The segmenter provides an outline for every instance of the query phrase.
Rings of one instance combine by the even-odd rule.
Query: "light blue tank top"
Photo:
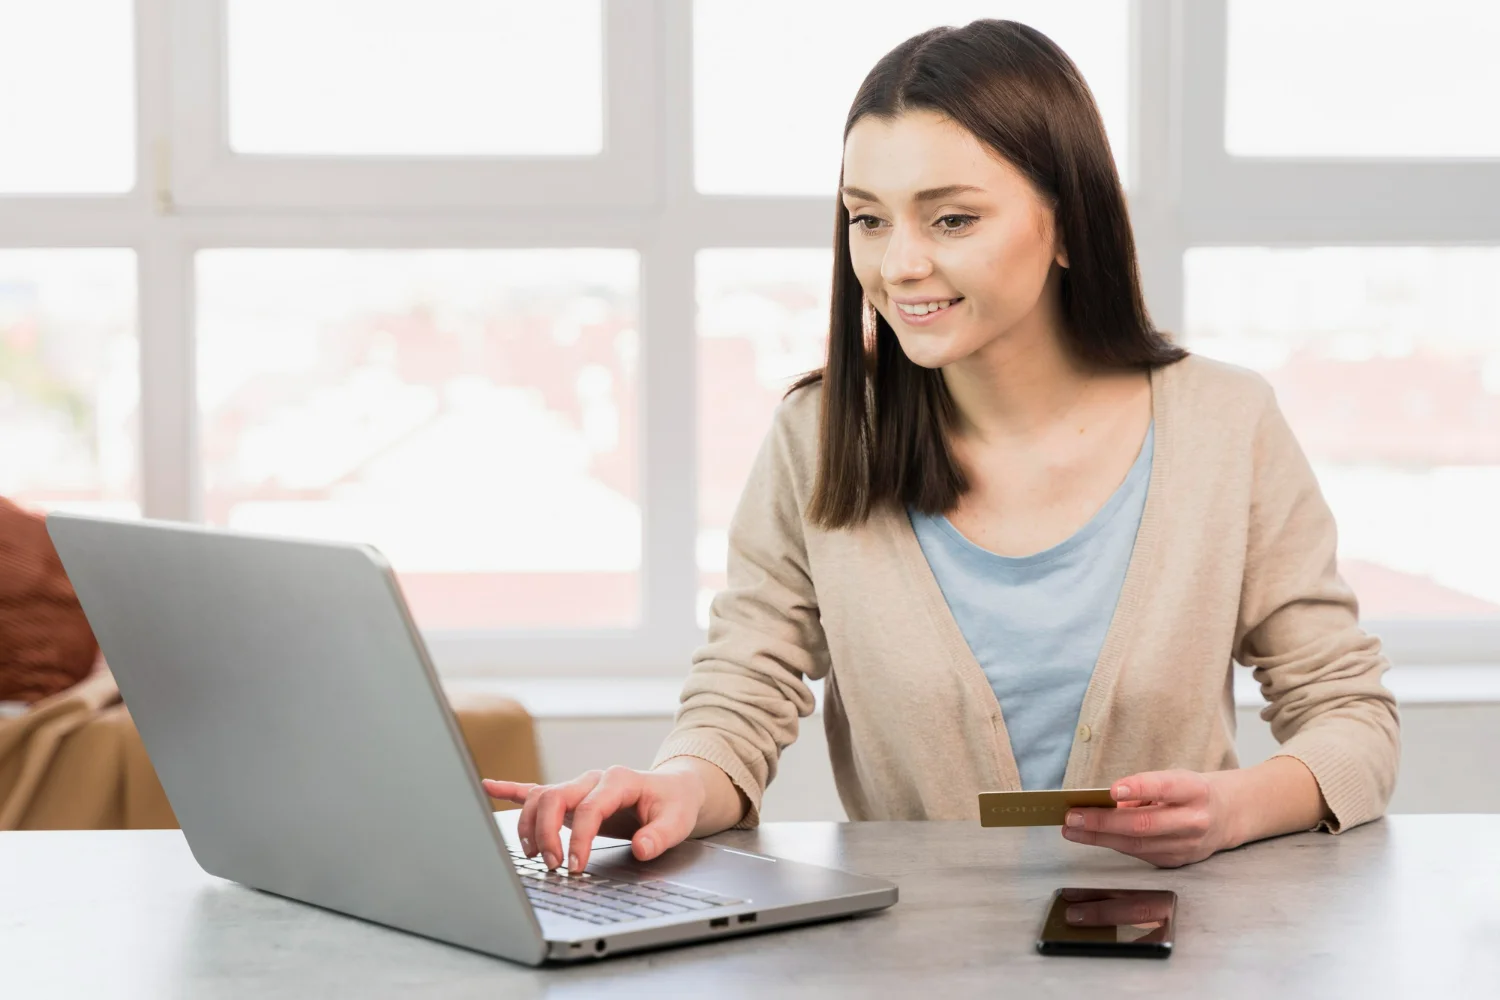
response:
[[[931,516],[908,510],[913,529],[959,628],[990,683],[1001,706],[1024,790],[1061,788],[1082,703],[1122,589],[1146,499],[1154,450],[1154,422],[1124,482],[1090,521],[1068,539],[1039,553],[1019,558],[999,556],[967,540],[943,515]]]

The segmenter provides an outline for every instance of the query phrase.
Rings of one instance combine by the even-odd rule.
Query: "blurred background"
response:
[[[793,377],[822,363],[843,116],[864,73],[893,45],[925,28],[994,16],[1025,21],[1053,37],[1078,63],[1098,100],[1128,194],[1151,313],[1190,350],[1260,370],[1274,385],[1339,521],[1341,567],[1397,666],[1389,681],[1406,707],[1407,759],[1395,809],[1500,809],[1500,786],[1475,800],[1462,765],[1500,747],[1500,256],[1500,6],[1481,0],[930,0],[926,3],[669,0],[195,0],[0,0],[0,494],[30,508],[194,520],[248,530],[373,542],[389,556],[447,683],[513,694],[536,716],[549,778],[608,763],[648,764],[724,573],[726,525],[774,407]],[[837,818],[818,722],[809,722],[767,804],[766,818]],[[1239,688],[1243,752],[1252,761],[1271,748],[1252,685]]]

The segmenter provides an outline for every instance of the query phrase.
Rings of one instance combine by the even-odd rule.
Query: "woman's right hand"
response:
[[[549,869],[563,865],[560,829],[565,824],[571,831],[567,869],[582,870],[588,863],[592,839],[597,835],[631,840],[634,857],[645,862],[694,834],[708,793],[703,776],[695,766],[678,766],[675,760],[654,771],[640,771],[620,766],[591,771],[563,784],[544,785],[485,779],[481,784],[492,798],[524,805],[517,829],[527,858],[540,853]]]

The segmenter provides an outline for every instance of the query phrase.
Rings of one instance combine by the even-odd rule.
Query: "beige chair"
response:
[[[0,720],[0,830],[177,828],[177,822],[111,674],[103,668],[79,684],[39,702],[23,715]],[[480,775],[519,781],[540,781],[540,767],[532,720],[524,708],[514,701],[496,696],[465,694],[452,703],[462,732]],[[510,808],[509,803],[495,803],[495,809]]]

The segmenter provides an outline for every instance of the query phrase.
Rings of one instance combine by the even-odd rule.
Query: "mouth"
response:
[[[964,300],[961,296],[948,300],[911,305],[894,303],[897,312],[906,323],[913,325],[925,325],[936,321],[947,314],[956,306]]]

